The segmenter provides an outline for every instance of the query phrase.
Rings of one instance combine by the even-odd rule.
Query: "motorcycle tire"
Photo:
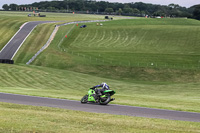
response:
[[[106,105],[110,102],[111,98],[111,97],[108,93],[107,98],[107,99],[102,101],[101,97],[99,103],[102,105]]]
[[[87,103],[88,101],[88,95],[86,95],[81,99],[81,103]]]

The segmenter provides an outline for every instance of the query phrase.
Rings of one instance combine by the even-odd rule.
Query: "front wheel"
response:
[[[88,95],[86,95],[81,99],[81,103],[87,103],[88,101]]]
[[[107,97],[101,98],[100,99],[100,104],[102,105],[106,105],[110,102],[111,98],[111,97],[108,93]]]

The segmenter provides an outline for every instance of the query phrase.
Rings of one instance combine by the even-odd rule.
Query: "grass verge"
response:
[[[17,133],[26,132],[64,132],[76,133],[78,132],[85,133],[85,132],[89,133],[94,131],[98,133],[103,132],[116,132],[120,133],[141,132],[155,133],[156,132],[162,133],[163,132],[199,132],[200,128],[199,123],[191,122],[177,121],[157,119],[144,118],[124,116],[105,114],[92,113],[77,111],[67,110],[54,108],[29,106],[12,104],[4,103],[0,103],[0,132],[13,132]]]

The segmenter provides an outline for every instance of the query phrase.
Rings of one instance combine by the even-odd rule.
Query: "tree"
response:
[[[142,2],[137,2],[133,4],[135,5],[131,8],[136,8],[140,10],[141,11],[146,11],[147,10],[149,5]]]
[[[13,11],[15,11],[18,6],[17,4],[10,4],[10,9]]]
[[[136,8],[134,8],[133,11],[134,14],[139,14],[141,12]]]
[[[144,11],[142,11],[140,12],[142,16],[146,16],[146,12]]]
[[[118,12],[120,16],[122,12],[123,12],[121,8],[119,8]]]
[[[133,13],[133,9],[131,8],[124,8],[123,11],[125,13]]]
[[[55,11],[57,9],[54,7],[47,7],[47,10],[50,11]]]
[[[161,15],[170,16],[185,17],[190,16],[193,14],[194,8],[195,7],[191,8],[182,7],[177,4],[169,4],[168,6],[149,4],[140,2],[122,3],[114,2],[116,3],[106,1],[104,0],[99,1],[95,0],[50,0],[52,1],[47,1],[37,2],[27,5],[20,5],[20,7],[37,7],[40,9],[47,9],[47,7],[49,11],[62,10],[75,11],[73,10],[80,11],[84,11],[99,12],[97,13],[104,12],[111,13],[115,12],[119,14],[119,15],[122,14],[122,9],[124,13],[138,15],[140,14],[144,16],[145,15]],[[12,7],[9,7],[9,8],[5,6],[4,10],[8,10]],[[16,7],[13,7],[12,10],[16,10]]]
[[[10,7],[9,8],[8,4],[5,4],[1,7],[5,10],[8,11]]]
[[[195,8],[193,12],[193,14],[194,18],[200,20],[200,5],[193,6],[195,7]]]
[[[107,8],[106,7],[105,12],[110,14],[115,11],[113,9],[113,8]]]
[[[98,7],[98,11],[100,12],[104,12],[107,7],[108,9],[108,2],[102,1],[96,3]]]
[[[170,4],[167,6],[173,9],[177,9],[181,7],[177,4],[172,4],[174,3]]]
[[[154,11],[153,16],[164,16],[166,15],[162,12],[164,11],[159,10],[155,12]]]

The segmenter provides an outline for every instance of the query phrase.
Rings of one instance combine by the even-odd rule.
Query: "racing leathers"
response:
[[[101,96],[105,90],[109,90],[110,89],[108,85],[105,83],[101,83],[103,84],[97,85],[95,86],[90,89],[95,89],[96,88],[103,87],[100,89],[96,89],[96,94],[99,96]]]

